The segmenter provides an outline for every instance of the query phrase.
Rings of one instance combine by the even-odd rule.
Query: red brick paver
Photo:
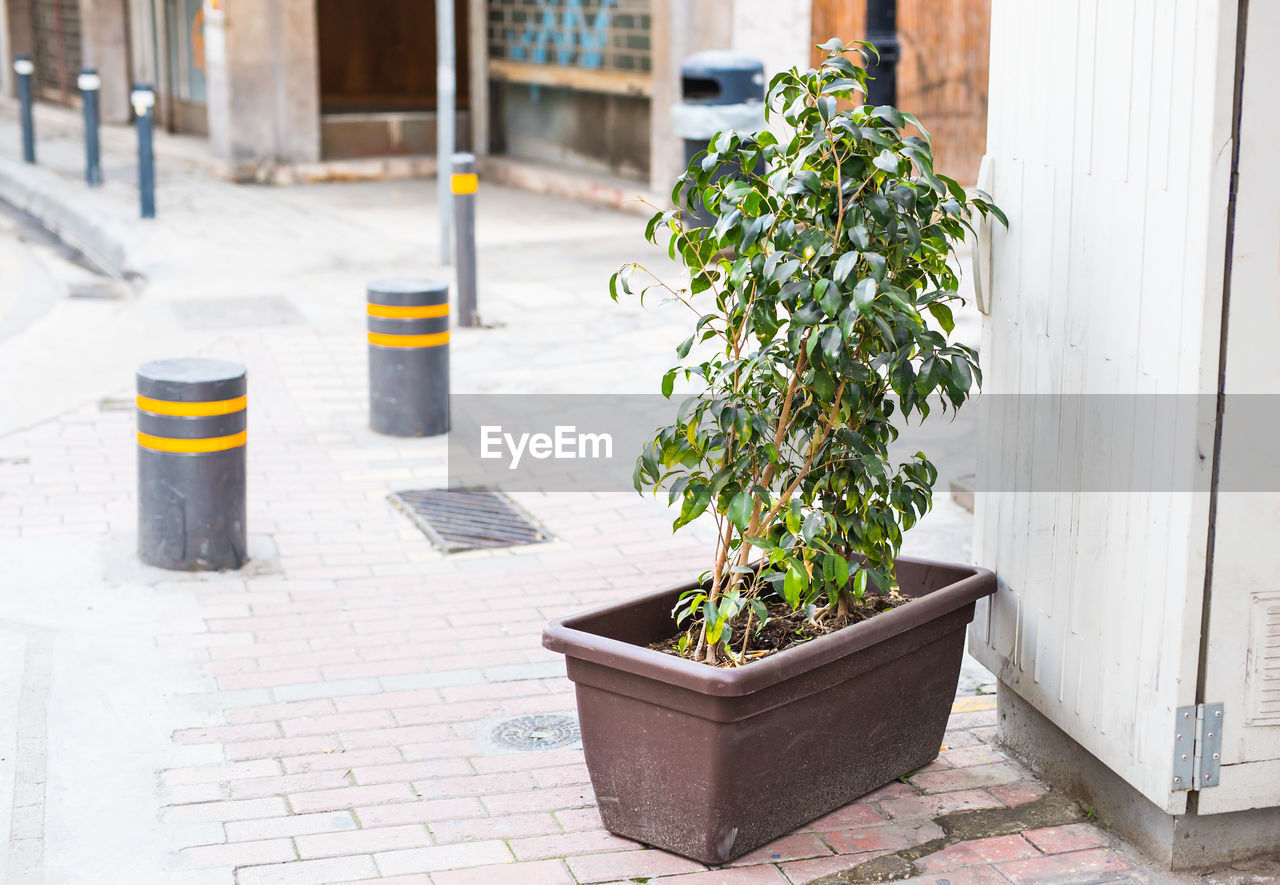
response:
[[[1107,843],[1106,837],[1094,826],[1084,823],[1050,827],[1026,831],[1022,835],[1033,845],[1045,854],[1058,854],[1099,847]]]
[[[953,845],[917,861],[916,867],[925,872],[940,872],[959,868],[1039,856],[1039,852],[1018,834],[978,839]]]
[[[1132,865],[1118,857],[1108,849],[1099,848],[1000,864],[996,868],[1014,885],[1032,885],[1039,882],[1049,882],[1071,876],[1125,871],[1133,869]]]

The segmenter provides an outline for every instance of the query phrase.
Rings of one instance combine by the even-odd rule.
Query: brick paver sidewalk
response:
[[[153,881],[182,881],[206,869],[209,882],[326,883],[387,877],[396,882],[474,883],[589,883],[653,878],[664,883],[800,883],[945,835],[934,819],[954,811],[1015,806],[1040,798],[1044,789],[992,745],[995,718],[990,695],[959,700],[940,760],[903,783],[891,785],[719,871],[610,835],[599,824],[580,748],[502,753],[489,736],[498,721],[528,713],[573,713],[574,700],[560,660],[539,648],[540,627],[550,617],[686,578],[701,567],[702,547],[669,537],[666,515],[635,495],[573,494],[518,496],[559,539],[554,543],[507,552],[440,557],[385,499],[387,488],[438,481],[439,442],[375,440],[356,426],[357,405],[335,396],[327,407],[291,408],[280,372],[322,346],[312,336],[294,335],[262,350],[235,348],[252,368],[251,522],[260,553],[247,574],[184,576],[141,568],[152,597],[190,593],[199,612],[200,628],[160,635],[161,650],[197,667],[208,695],[189,725],[172,730],[177,756],[200,761],[160,771],[157,812],[180,844],[173,871]],[[51,535],[79,543],[97,534],[124,556],[133,530],[132,414],[91,406],[3,441],[5,507],[0,532],[23,539]],[[1081,883],[1131,868],[1105,834],[1085,822],[956,844],[917,862],[926,882],[1037,882],[1069,872]],[[79,492],[52,490],[44,478],[77,477]]]
[[[610,835],[601,828],[579,748],[503,751],[492,735],[511,716],[574,713],[574,699],[560,659],[540,649],[539,633],[548,618],[689,578],[705,566],[706,532],[671,538],[666,510],[632,494],[517,495],[557,540],[528,548],[442,557],[387,499],[388,491],[443,484],[444,441],[386,439],[367,431],[361,285],[376,274],[400,271],[429,184],[244,192],[195,178],[161,207],[177,230],[205,230],[209,240],[167,253],[162,274],[134,302],[112,310],[102,348],[130,344],[114,362],[91,363],[93,323],[79,352],[57,335],[0,342],[0,359],[19,351],[35,385],[45,366],[84,366],[93,395],[49,418],[10,418],[0,458],[0,711],[17,713],[0,735],[0,834],[7,828],[7,881],[169,883],[573,883],[804,883],[924,844],[929,850],[880,859],[937,885],[1029,885],[1036,882],[1160,881],[1104,832],[1058,807],[1057,825],[1023,825],[1011,810],[1044,806],[1044,788],[993,745],[995,716],[990,697],[961,698],[938,762],[724,868],[716,870]],[[647,390],[667,360],[683,316],[609,305],[602,282],[634,249],[643,223],[524,195],[497,193],[481,241],[488,314],[506,326],[454,336],[455,374],[464,390]],[[238,573],[176,575],[137,563],[130,369],[162,346],[243,361],[249,368],[250,565]],[[249,320],[212,330],[183,331],[166,312],[191,296],[282,295],[298,308],[299,321],[265,326]],[[912,541],[956,558],[965,519],[944,504]],[[250,233],[236,226],[246,199],[269,213]],[[959,830],[957,811],[991,811]],[[333,254],[343,241],[359,243],[368,254]]]

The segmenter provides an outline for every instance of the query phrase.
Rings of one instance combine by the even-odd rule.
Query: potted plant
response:
[[[706,514],[719,528],[710,568],[696,581],[547,625],[543,645],[564,654],[576,689],[584,750],[603,821],[610,831],[709,863],[728,861],[934,759],[939,750],[959,674],[965,631],[977,599],[995,590],[994,575],[982,569],[898,558],[902,535],[929,509],[937,471],[922,452],[898,464],[889,454],[896,423],[960,407],[980,377],[976,352],[949,339],[959,281],[949,262],[975,211],[1005,219],[989,199],[934,171],[928,136],[912,114],[856,103],[866,75],[833,39],[819,70],[780,73],[769,85],[768,114],[795,134],[783,142],[768,130],[752,137],[720,132],[682,175],[672,200],[693,191],[717,218],[711,227],[687,227],[676,209],[655,213],[645,233],[652,243],[663,237],[691,275],[686,288],[669,287],[632,263],[611,280],[611,294],[630,293],[639,279],[691,307],[698,317],[661,389],[669,397],[680,375],[698,387],[636,462],[636,488],[665,491],[681,507],[675,530]]]

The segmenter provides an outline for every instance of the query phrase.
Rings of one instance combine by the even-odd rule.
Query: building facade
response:
[[[208,138],[215,153],[235,175],[249,177],[274,168],[372,157],[432,155],[435,149],[437,65],[434,1],[416,0],[0,0],[6,25],[0,50],[33,55],[42,100],[76,104],[75,76],[82,65],[97,66],[102,76],[105,119],[121,122],[129,118],[127,95],[132,82],[150,82],[158,92],[157,119],[169,130]],[[813,45],[830,37],[862,38],[866,0],[454,0],[458,145],[511,166],[665,190],[681,166],[682,146],[671,128],[670,107],[680,99],[680,61],[696,51],[724,47],[761,59],[768,74],[815,60]],[[990,0],[958,0],[943,15],[925,14],[925,0],[899,0],[900,40],[903,46],[900,103],[916,110],[941,138],[944,165],[966,179],[975,175],[985,123],[987,25]]]

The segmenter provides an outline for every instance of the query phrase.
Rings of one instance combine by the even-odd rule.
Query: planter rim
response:
[[[706,695],[728,697],[751,694],[888,639],[947,614],[995,592],[997,579],[992,571],[976,566],[902,557],[897,562],[925,568],[940,568],[967,574],[963,578],[918,597],[905,605],[735,669],[714,667],[581,629],[582,624],[599,616],[677,594],[698,585],[697,581],[680,584],[548,622],[543,631],[543,646],[555,652],[677,686]]]

